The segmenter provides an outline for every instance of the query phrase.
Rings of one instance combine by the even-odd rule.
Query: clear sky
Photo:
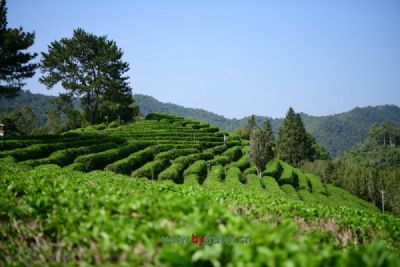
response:
[[[11,27],[22,26],[25,31],[36,31],[36,40],[31,50],[37,52],[47,51],[47,44],[63,37],[71,37],[74,29],[79,27],[99,35],[106,35],[124,50],[124,60],[130,63],[130,82],[134,93],[150,95],[161,101],[205,109],[232,118],[253,114],[277,117],[283,117],[290,105],[297,111],[313,115],[326,115],[346,111],[356,106],[391,104],[400,105],[400,1],[396,0],[292,1],[234,1],[198,1],[64,0],[8,0],[8,22]],[[28,80],[25,89],[46,94],[57,94],[59,90],[48,90],[37,81],[41,71],[34,78]]]

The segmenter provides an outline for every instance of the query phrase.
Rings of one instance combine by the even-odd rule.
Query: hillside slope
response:
[[[0,227],[0,247],[4,253],[1,259],[8,265],[25,264],[40,266],[53,262],[69,262],[95,264],[157,265],[168,266],[225,266],[229,264],[263,266],[352,266],[356,264],[364,266],[396,266],[400,261],[400,219],[390,214],[383,215],[372,205],[339,188],[322,183],[318,176],[305,173],[277,159],[269,162],[262,178],[258,178],[248,156],[248,143],[231,137],[227,144],[223,144],[223,134],[217,128],[191,120],[159,114],[151,114],[144,120],[128,125],[97,125],[71,131],[65,135],[20,137],[0,143],[0,191],[0,213],[2,220]],[[201,245],[199,237],[206,237]]]
[[[326,147],[333,157],[337,157],[342,155],[354,145],[363,141],[367,136],[369,126],[374,122],[392,121],[400,126],[400,108],[393,105],[385,105],[373,107],[355,108],[347,112],[328,116],[310,116],[303,113],[302,116],[306,129],[314,135],[319,143]],[[143,115],[156,112],[186,117],[216,125],[226,131],[233,131],[246,125],[248,117],[240,119],[229,119],[211,112],[199,109],[188,108],[169,103],[163,103],[150,96],[136,94],[134,97],[138,104]],[[44,125],[46,118],[46,112],[53,108],[47,101],[51,96],[23,92],[18,98],[11,100],[5,99],[0,97],[0,112],[8,112],[20,108],[24,105],[29,105],[38,116],[39,120],[38,125]],[[265,120],[269,119],[275,134],[278,130],[284,119],[273,119],[268,117],[256,116],[257,123],[262,125]]]

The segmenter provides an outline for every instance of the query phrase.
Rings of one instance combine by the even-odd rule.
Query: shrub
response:
[[[191,154],[186,156],[182,156],[177,158],[173,160],[173,163],[180,163],[186,166],[187,166],[198,160],[208,160],[213,158],[215,156],[210,152],[203,152],[201,153]]]
[[[185,169],[185,165],[184,165],[180,163],[173,163],[173,164],[159,174],[159,179],[164,180],[174,180],[175,182],[180,183],[184,180],[182,180],[182,175]]]
[[[115,143],[110,142],[106,143],[93,145],[75,148],[70,148],[56,151],[52,153],[49,157],[40,159],[23,161],[20,163],[26,164],[30,166],[35,166],[47,164],[56,164],[60,166],[65,166],[74,162],[77,156],[89,153],[93,153],[105,150],[110,148],[115,147]]]
[[[241,180],[241,170],[237,167],[230,167],[227,171],[225,179],[225,183],[230,186],[234,187],[240,185],[242,185]]]
[[[307,174],[308,181],[310,182],[311,188],[311,192],[315,193],[319,193],[326,194],[326,189],[324,185],[321,181],[320,177],[312,174]]]
[[[263,173],[263,176],[271,176],[277,179],[281,176],[282,171],[282,167],[278,159],[274,159],[269,162],[268,163],[266,169]]]
[[[124,145],[121,147],[111,149],[98,153],[89,154],[80,156],[75,159],[75,162],[82,163],[85,167],[85,171],[89,171],[97,169],[103,169],[106,165],[111,163],[117,160],[125,157],[132,153],[144,148],[147,145],[144,143],[132,143],[130,144]]]
[[[219,155],[221,156],[215,156],[214,159],[207,161],[212,165],[210,166],[219,165],[225,165],[231,162],[229,158],[230,157]]]
[[[212,188],[217,187],[221,185],[221,181],[223,181],[225,176],[225,172],[224,169],[221,165],[217,165],[212,167],[209,174],[204,181],[203,184],[207,189],[207,187]]]
[[[227,168],[236,167],[243,171],[251,166],[250,159],[249,155],[247,154],[245,155],[243,155],[237,162],[233,162],[228,165],[227,164]]]
[[[194,174],[198,176],[203,179],[204,178],[206,177],[207,173],[207,164],[205,160],[198,160],[189,166],[184,172],[184,176],[186,176]]]
[[[285,194],[281,189],[275,178],[270,176],[263,176],[261,179],[261,184],[263,188],[265,188],[267,193],[271,195],[282,197],[286,196],[285,195]]]
[[[296,184],[297,180],[297,176],[294,171],[293,167],[286,163],[282,161],[280,163],[281,167],[282,165],[283,170],[280,177],[279,176],[278,182],[280,185],[287,184],[292,184],[293,186],[297,186]]]
[[[229,161],[237,161],[242,155],[241,147],[239,146],[235,146],[233,147],[228,149],[221,154],[221,156],[225,156],[229,158]]]
[[[174,145],[168,145],[156,145],[148,147],[140,151],[131,154],[127,157],[106,166],[105,170],[116,172],[116,173],[129,174],[134,170],[138,168],[147,162],[153,160],[155,154],[174,148]]]
[[[131,176],[136,177],[146,177],[150,179],[157,179],[158,174],[165,168],[167,164],[166,161],[158,159],[147,163],[141,167],[136,170],[132,172]]]
[[[292,185],[288,184],[283,184],[285,185],[280,186],[281,190],[285,193],[287,198],[295,200],[300,200],[300,198],[295,189]]]
[[[298,178],[298,190],[306,190],[310,191],[309,180],[306,174],[297,169],[294,170]]]
[[[185,148],[183,149],[173,149],[163,152],[159,153],[155,158],[157,161],[157,159],[162,160],[169,161],[178,157],[196,153],[200,153],[198,152],[200,151],[194,148]]]

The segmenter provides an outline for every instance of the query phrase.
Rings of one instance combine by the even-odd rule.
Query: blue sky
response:
[[[117,42],[124,52],[124,60],[130,63],[130,82],[134,93],[150,95],[161,101],[174,103],[189,107],[202,108],[232,118],[253,114],[277,117],[283,117],[290,105],[297,111],[313,115],[327,115],[346,111],[356,106],[391,104],[400,105],[400,0],[367,1],[304,1],[300,0],[286,1],[144,1],[66,0],[62,1],[42,0],[33,1],[19,0],[8,0],[8,22],[11,27],[22,26],[25,31],[36,31],[36,40],[31,50],[37,52],[47,51],[47,44],[63,37],[71,37],[73,30],[79,27],[99,35],[106,35]],[[38,82],[40,70],[35,77],[28,80],[25,89],[46,94],[57,94],[60,90],[48,90]]]

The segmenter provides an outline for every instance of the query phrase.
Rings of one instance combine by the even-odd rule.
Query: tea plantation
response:
[[[320,177],[301,171],[276,158],[268,163],[261,179],[257,178],[255,167],[250,163],[248,141],[242,141],[232,135],[224,145],[224,133],[216,127],[183,118],[158,114],[149,114],[146,119],[127,125],[116,124],[89,126],[57,136],[36,136],[8,138],[0,144],[0,266],[116,265],[121,266],[400,266],[400,218],[390,214],[383,215],[376,207],[335,186],[322,183]],[[224,242],[209,238],[204,244],[192,243],[194,236],[204,236],[217,238],[228,237],[235,242]]]

